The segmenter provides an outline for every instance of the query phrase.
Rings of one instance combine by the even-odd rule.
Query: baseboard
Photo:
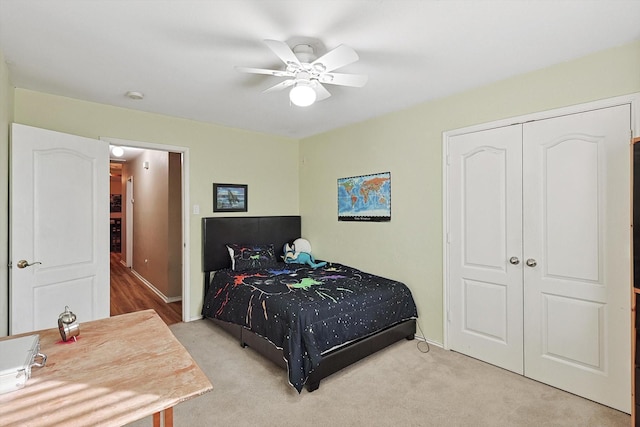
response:
[[[429,340],[424,337],[416,335],[414,335],[414,338],[420,341],[422,341],[426,342],[430,345],[432,345],[440,348],[444,348],[443,344],[435,341]]]
[[[168,297],[166,296],[148,281],[133,269],[130,269],[131,273],[134,275],[156,294],[166,303],[171,303],[175,302],[182,301],[182,296],[174,297]]]

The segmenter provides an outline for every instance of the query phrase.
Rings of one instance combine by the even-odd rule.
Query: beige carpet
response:
[[[430,353],[422,353],[417,347],[418,341],[402,341],[343,370],[322,381],[318,390],[299,394],[288,384],[285,372],[248,348],[242,349],[238,342],[207,320],[172,325],[171,329],[212,381],[215,390],[207,394],[177,405],[174,412],[175,426],[466,426],[629,426],[631,416],[462,355],[432,346]],[[131,424],[131,426],[152,426],[150,417]]]

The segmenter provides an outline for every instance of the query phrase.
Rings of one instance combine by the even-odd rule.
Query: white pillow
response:
[[[234,270],[235,270],[235,262],[234,253],[234,249],[227,245],[226,246],[230,256],[231,262],[231,269]]]

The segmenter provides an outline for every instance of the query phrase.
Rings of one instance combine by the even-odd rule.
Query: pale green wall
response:
[[[8,226],[8,175],[9,131],[9,125],[13,120],[13,106],[14,90],[10,83],[8,69],[3,55],[0,51],[0,336],[8,335]]]
[[[300,144],[300,212],[303,218],[303,236],[311,241],[314,254],[320,258],[344,263],[405,282],[412,290],[418,306],[420,326],[429,340],[443,343],[442,132],[496,120],[640,91],[640,41],[630,44],[506,80],[375,119],[302,140]],[[337,178],[390,171],[392,179],[392,219],[390,223],[357,223],[337,221]]]
[[[212,182],[248,184],[248,213],[235,215],[295,215],[299,213],[297,160],[298,156],[298,144],[295,140],[198,122],[77,100],[18,88],[15,92],[15,122],[28,125],[93,138],[106,137],[188,147],[190,158],[190,203],[200,205],[200,215],[190,215],[191,293],[190,306],[191,318],[198,317],[201,311],[203,282],[201,256],[201,218],[205,216],[215,216],[212,211]]]

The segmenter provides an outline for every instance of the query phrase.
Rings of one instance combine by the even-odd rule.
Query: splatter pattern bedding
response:
[[[280,263],[271,267],[238,271],[227,269],[217,271],[213,276],[203,306],[202,315],[243,326],[263,337],[282,350],[288,366],[289,382],[300,392],[309,375],[320,363],[322,354],[353,341],[370,335],[400,322],[417,317],[416,307],[411,292],[403,283],[370,274],[342,264],[330,263],[324,267],[315,269],[303,265]]]

